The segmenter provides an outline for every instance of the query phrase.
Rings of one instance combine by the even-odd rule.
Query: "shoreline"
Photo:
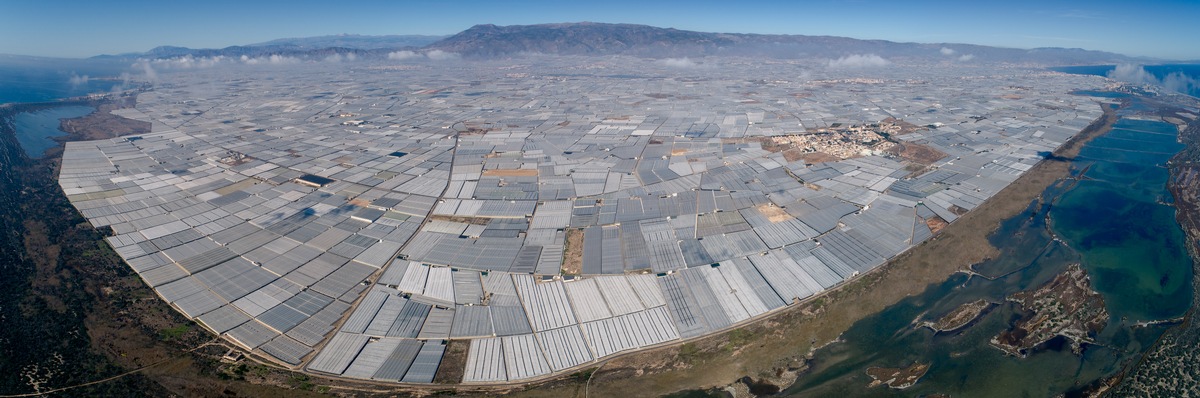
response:
[[[1116,120],[1116,112],[1104,104],[1105,114],[1053,151],[1055,156],[1042,161],[1004,189],[933,237],[899,254],[880,266],[782,310],[731,326],[721,332],[643,350],[629,352],[533,380],[500,384],[417,385],[377,384],[369,381],[328,377],[306,371],[302,374],[325,380],[335,390],[376,392],[419,391],[429,392],[452,388],[462,393],[514,392],[527,388],[539,389],[525,392],[531,396],[561,396],[569,389],[579,387],[578,374],[587,374],[593,392],[604,395],[629,394],[666,394],[686,389],[726,386],[747,375],[757,378],[765,375],[776,376],[781,368],[791,371],[814,349],[834,341],[855,322],[949,277],[955,272],[995,254],[986,238],[1002,221],[1020,212],[1048,186],[1068,175],[1069,165],[1059,159],[1074,157],[1084,143],[1108,131]],[[87,104],[98,99],[75,99],[71,101],[27,104],[6,104],[0,107],[0,117],[41,108],[69,105],[75,102]],[[80,139],[79,131],[69,131],[64,140]],[[949,250],[964,245],[985,250]],[[355,388],[364,386],[383,387],[383,391]],[[647,370],[647,363],[664,365]],[[44,157],[48,160],[58,154],[51,151]],[[947,252],[953,254],[954,260],[945,261]],[[688,354],[689,346],[699,350]]]
[[[933,237],[896,255],[880,266],[785,308],[737,323],[712,334],[666,343],[645,349],[626,352],[533,379],[499,383],[464,383],[437,385],[383,383],[366,380],[338,378],[304,371],[307,375],[328,380],[333,390],[381,393],[411,391],[439,391],[449,388],[461,394],[512,394],[516,396],[553,397],[568,395],[565,390],[577,389],[582,381],[594,392],[603,395],[664,395],[682,391],[725,387],[736,383],[743,377],[773,379],[790,372],[799,377],[807,357],[816,349],[837,341],[852,324],[953,275],[996,254],[987,238],[1003,221],[1021,212],[1049,186],[1069,176],[1070,161],[1087,142],[1108,132],[1118,119],[1115,108],[1106,102],[1096,101],[1104,113],[1007,187]],[[805,338],[786,335],[785,330],[799,330]],[[943,261],[947,252],[958,255],[958,261]],[[780,388],[785,390],[796,379],[788,377]],[[955,250],[967,244],[984,250]],[[731,350],[734,357],[749,357],[755,360],[735,360],[728,358]],[[907,276],[919,274],[916,282]],[[894,272],[906,274],[888,278]],[[805,330],[815,323],[817,330]],[[961,264],[950,268],[945,264]],[[588,375],[580,381],[578,375]]]
[[[1200,119],[1191,119],[1178,132],[1178,140],[1187,146],[1168,161],[1169,176],[1167,187],[1173,198],[1172,206],[1176,209],[1175,219],[1185,234],[1186,249],[1192,261],[1192,303],[1183,317],[1165,321],[1178,321],[1177,325],[1172,326],[1144,353],[1113,376],[1097,383],[1096,390],[1101,393],[1112,391],[1115,395],[1134,393],[1167,396],[1195,388],[1194,381],[1185,380],[1171,370],[1176,366],[1189,366],[1200,357],[1200,323],[1196,323],[1195,316],[1200,307],[1200,195],[1196,189],[1200,183],[1195,176],[1200,176],[1200,132]],[[1186,110],[1179,106],[1172,106],[1164,111]]]
[[[295,371],[327,381],[331,390],[385,394],[404,392],[429,393],[449,389],[461,394],[512,394],[516,396],[542,397],[577,396],[580,383],[585,384],[590,392],[602,395],[659,396],[687,390],[722,388],[737,383],[744,377],[784,384],[781,390],[790,386],[805,371],[807,358],[815,350],[837,341],[852,324],[953,275],[997,253],[986,239],[1003,221],[1020,213],[1050,185],[1069,177],[1070,161],[1087,142],[1108,132],[1117,120],[1116,109],[1104,102],[1098,102],[1104,113],[1003,190],[929,239],[898,254],[880,266],[785,308],[734,324],[716,333],[666,343],[645,349],[626,352],[534,379],[500,383],[409,384],[342,378],[270,365],[275,368]],[[957,261],[943,261],[946,253],[957,254]],[[984,250],[956,250],[966,244]],[[787,335],[789,330],[798,330],[803,336]]]
[[[590,373],[590,391],[602,395],[662,395],[682,391],[724,387],[744,376],[772,378],[792,368],[799,368],[812,351],[838,339],[852,324],[928,287],[973,264],[994,256],[996,251],[986,239],[1002,221],[1018,214],[1048,186],[1069,176],[1069,162],[1061,160],[1075,157],[1085,143],[1109,131],[1118,118],[1115,109],[1101,102],[1105,113],[1054,151],[1052,157],[1042,161],[973,211],[968,213],[933,237],[899,254],[877,268],[783,310],[721,332],[665,346],[622,354],[602,362],[601,368]],[[574,384],[565,373],[554,378],[504,386],[478,386],[477,392],[519,391],[518,396],[560,396]],[[690,357],[683,346],[709,344],[714,349],[697,359],[680,361],[681,356]],[[727,340],[748,340],[729,355]],[[647,364],[661,363],[677,365],[655,369]],[[459,392],[470,392],[472,385],[459,385]],[[597,368],[591,365],[570,370]],[[732,334],[747,335],[734,339]]]
[[[56,177],[65,143],[71,141],[97,140],[128,135],[150,133],[150,124],[110,114],[112,110],[134,107],[140,90],[128,90],[123,92],[96,96],[74,97],[44,102],[0,104],[0,123],[5,124],[3,134],[12,136],[13,144],[17,145],[23,158],[30,162],[46,161],[54,168]],[[76,118],[60,119],[58,128],[64,135],[48,137],[57,144],[47,149],[39,156],[32,156],[25,153],[24,148],[16,137],[15,127],[13,123],[16,115],[69,106],[86,106],[94,109],[89,113]]]

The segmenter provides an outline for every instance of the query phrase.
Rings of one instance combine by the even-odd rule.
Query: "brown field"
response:
[[[218,189],[214,191],[219,194],[224,195],[254,186],[260,181],[251,177],[246,179],[238,182]]]
[[[907,134],[926,129],[926,127],[916,125],[906,121],[889,117],[883,120],[882,123],[889,123],[894,124],[900,127],[900,131],[896,134],[900,135]]]
[[[770,203],[767,204],[759,205],[756,209],[767,217],[770,222],[775,223],[786,221],[795,218],[781,208]]]
[[[579,229],[567,229],[565,242],[563,263],[561,270],[564,275],[578,275],[582,273],[583,239],[583,230]]]
[[[821,152],[813,152],[801,154],[798,160],[802,160],[807,164],[814,164],[828,162],[838,161],[843,159],[836,156],[828,154]],[[787,158],[787,154],[785,151],[785,159]]]
[[[451,340],[447,346],[441,362],[434,377],[434,383],[439,384],[454,384],[461,383],[464,373],[470,344],[468,340]]]
[[[933,234],[937,234],[939,232],[949,224],[941,217],[936,216],[925,220],[926,225],[928,226]]]
[[[916,163],[927,166],[947,156],[946,154],[934,148],[921,144],[905,142],[900,142],[886,151],[904,159]]]

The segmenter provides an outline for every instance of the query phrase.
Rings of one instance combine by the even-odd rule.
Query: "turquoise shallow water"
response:
[[[1181,315],[1189,305],[1192,292],[1190,287],[1191,273],[1190,262],[1184,246],[1185,236],[1175,220],[1175,209],[1169,205],[1170,195],[1165,188],[1169,176],[1165,161],[1184,147],[1175,139],[1176,127],[1164,123],[1124,119],[1115,126],[1112,132],[1091,142],[1080,152],[1080,158],[1093,162],[1086,174],[1087,178],[1065,194],[1051,213],[1055,228],[1075,248],[1079,250],[1096,289],[1105,295],[1110,313],[1133,320],[1156,320]]]
[[[1163,123],[1122,119],[1110,133],[1087,144],[1074,164],[1079,181],[1062,181],[1043,192],[1044,201],[1030,203],[1026,211],[1008,220],[989,238],[1003,255],[975,267],[983,274],[996,277],[992,280],[960,274],[859,322],[843,335],[843,341],[816,352],[812,370],[785,391],[788,396],[915,396],[937,393],[975,397],[1053,396],[1071,393],[1099,379],[1114,374],[1151,345],[1167,326],[1133,327],[1136,321],[1166,319],[1181,315],[1191,301],[1191,261],[1184,250],[1184,237],[1168,202],[1166,160],[1183,147],[1175,141],[1174,127]],[[1087,345],[1079,356],[1063,341],[1051,341],[1046,348],[1022,359],[1004,355],[988,342],[1020,317],[1017,307],[1003,301],[1009,295],[1044,283],[1073,263],[1082,263],[1092,277],[1093,287],[1104,296],[1111,316],[1109,325],[1097,337],[1098,345]],[[936,334],[926,328],[916,326],[916,320],[934,320],[962,304],[983,298],[998,304],[964,331]],[[902,367],[918,362],[931,364],[930,371],[917,385],[901,392],[884,387],[866,388],[871,379],[864,372],[869,366]]]
[[[51,138],[67,134],[59,129],[61,119],[74,118],[83,116],[93,112],[95,108],[87,106],[66,106],[45,109],[33,112],[26,112],[14,115],[13,124],[18,141],[29,158],[39,158],[49,149],[59,144]]]

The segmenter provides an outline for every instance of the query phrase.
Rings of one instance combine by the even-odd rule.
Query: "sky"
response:
[[[1200,60],[1200,25],[1194,21],[1200,14],[1200,0],[1095,1],[923,1],[869,0],[715,1],[700,0],[510,1],[491,0],[439,1],[413,0],[381,1],[284,1],[224,0],[178,1],[107,0],[101,1],[0,0],[0,53],[73,58],[143,51],[162,45],[213,48],[256,43],[281,38],[345,34],[383,35],[396,34],[452,35],[477,24],[511,25],[583,21],[638,24],[710,32],[821,35],[927,43],[965,43],[1019,48],[1052,47],[1080,48],[1170,60]]]

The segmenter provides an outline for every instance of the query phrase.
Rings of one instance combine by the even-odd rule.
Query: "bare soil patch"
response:
[[[901,141],[886,151],[901,158],[919,164],[928,166],[941,159],[946,158],[946,154],[932,147],[926,145]]]
[[[536,169],[491,169],[489,170],[484,170],[482,173],[483,176],[514,177],[527,176],[538,176],[540,172]]]
[[[561,269],[563,275],[582,275],[583,238],[584,234],[582,229],[568,229],[566,232],[563,263]]]
[[[756,207],[757,210],[766,216],[770,222],[775,223],[786,221],[794,218],[782,208],[770,203],[766,203]]]
[[[441,384],[454,384],[461,383],[464,373],[470,345],[469,340],[450,340],[447,346],[441,362],[434,378],[434,383]]]

